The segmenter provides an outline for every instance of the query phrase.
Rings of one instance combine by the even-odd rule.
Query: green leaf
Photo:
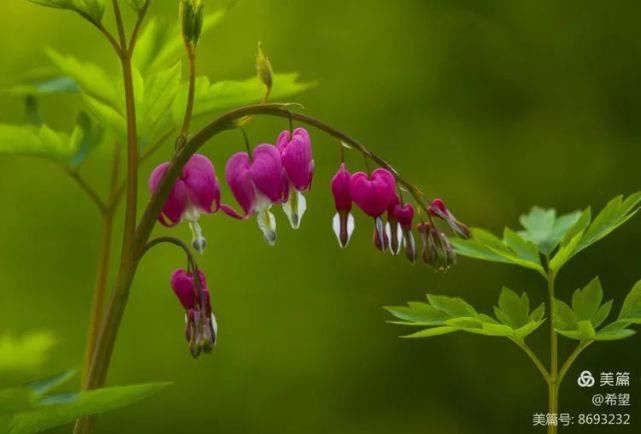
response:
[[[431,337],[451,333],[457,331],[458,329],[454,327],[442,326],[440,327],[436,327],[425,329],[415,333],[401,337],[406,338],[420,338]]]
[[[604,304],[600,307],[592,318],[592,323],[595,328],[598,328],[606,320],[610,313],[613,305],[613,300],[610,300]]]
[[[520,221],[525,230],[520,234],[525,238],[536,244],[541,252],[547,255],[551,253],[558,245],[569,230],[580,218],[581,212],[574,212],[557,218],[555,209],[545,209],[538,207],[533,207],[529,213],[520,217]]]
[[[572,237],[570,241],[566,244],[562,244],[561,246],[550,261],[549,267],[554,273],[558,273],[558,272],[572,257],[576,253],[583,236],[583,232],[579,232],[579,233]]]
[[[540,255],[537,246],[533,243],[524,239],[518,234],[507,227],[504,231],[504,243],[521,259],[540,265]]]
[[[32,434],[69,423],[80,417],[102,413],[129,405],[156,393],[166,387],[168,383],[147,384],[99,389],[79,393],[68,403],[49,405],[42,405],[13,415],[8,422],[8,434]]]
[[[428,304],[412,302],[408,303],[408,307],[401,306],[385,308],[400,321],[391,321],[393,324],[424,327],[433,326],[404,337],[414,338],[429,337],[459,331],[475,334],[521,340],[538,328],[543,322],[544,306],[539,306],[536,311],[530,314],[529,309],[529,299],[525,293],[520,297],[508,289],[504,287],[499,302],[500,308],[495,308],[502,324],[485,314],[480,314],[470,305],[460,298],[432,295],[427,294]],[[508,311],[509,315],[502,311]]]
[[[71,159],[70,165],[75,168],[81,165],[95,148],[102,143],[104,136],[104,128],[94,123],[92,119],[85,113],[81,112],[78,117],[77,123],[70,137],[70,147],[77,150]]]
[[[556,330],[573,330],[577,329],[577,321],[576,316],[571,307],[567,304],[561,300],[555,298],[553,309],[554,313],[554,317],[553,326]]]
[[[478,315],[475,309],[461,298],[455,298],[444,296],[432,295],[428,294],[427,298],[431,306],[440,311],[445,313],[451,317],[474,317]]]
[[[572,299],[572,308],[578,321],[591,321],[594,317],[601,304],[603,296],[603,291],[598,277],[595,277],[583,290],[577,289],[574,293]]]
[[[500,321],[514,329],[522,327],[530,322],[529,315],[529,300],[525,292],[521,298],[514,292],[507,287],[503,287],[499,299],[498,307],[495,307],[495,314]]]
[[[241,81],[223,81],[211,84],[207,77],[198,77],[195,85],[194,117],[208,115],[226,109],[260,102],[264,95],[265,89],[259,78],[255,77]],[[283,73],[274,75],[274,86],[270,97],[276,100],[294,95],[310,88],[314,84],[298,81],[298,73]],[[178,124],[182,121],[187,100],[188,86],[186,83],[181,86],[173,106],[174,123]]]
[[[630,321],[636,324],[641,324],[641,279],[632,288],[628,294],[623,302],[623,305],[619,314],[619,320],[623,320]]]
[[[635,334],[635,331],[627,328],[632,323],[627,321],[616,321],[600,329],[596,335],[595,340],[600,341],[608,341],[624,339],[629,337]]]
[[[591,208],[587,207],[581,214],[579,218],[569,230],[565,234],[561,242],[561,247],[566,245],[572,241],[578,234],[582,233],[586,230],[589,225],[591,221]]]
[[[56,341],[52,333],[46,332],[32,332],[20,338],[16,338],[7,334],[0,336],[0,372],[20,370],[21,371],[29,371],[40,367],[47,359],[47,353],[54,345]]]
[[[149,0],[126,0],[127,4],[135,11],[140,12]]]
[[[449,317],[448,315],[425,303],[409,302],[409,307],[399,306],[395,306],[385,307],[386,310],[396,317],[409,323],[414,323],[420,325],[442,325]]]
[[[580,244],[576,251],[580,251],[591,245],[603,238],[634,216],[638,210],[641,203],[641,192],[637,192],[624,200],[622,195],[618,196],[611,200],[595,218],[586,231]]]
[[[137,106],[138,118],[140,121],[139,134],[141,138],[142,148],[144,148],[145,143],[151,142],[159,136],[174,126],[171,114],[171,108],[178,91],[180,84],[182,72],[182,64],[179,62],[167,69],[151,74],[147,79],[144,85],[144,92]]]
[[[103,0],[27,0],[32,3],[47,7],[63,9],[74,11],[89,18],[92,21],[98,23],[101,21],[104,14],[104,5]]]

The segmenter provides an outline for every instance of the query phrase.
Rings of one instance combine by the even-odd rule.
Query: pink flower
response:
[[[229,160],[226,167],[226,179],[233,194],[243,210],[242,215],[226,204],[220,207],[229,216],[240,219],[244,219],[256,213],[259,227],[263,233],[265,239],[270,245],[274,245],[276,240],[276,221],[274,215],[269,211],[273,204],[282,203],[286,190],[286,181],[283,175],[283,169],[280,153],[277,148],[269,144],[261,144],[255,148],[251,159],[246,152],[240,152],[233,155]]]
[[[414,207],[409,203],[404,205],[396,204],[393,209],[392,213],[394,218],[398,223],[403,234],[403,243],[405,246],[407,259],[412,263],[415,263],[417,256],[417,251],[414,236],[412,230],[413,229]]]
[[[197,251],[202,252],[206,246],[206,241],[202,234],[198,221],[201,214],[208,214],[215,213],[220,207],[220,189],[213,164],[204,155],[194,154],[184,167],[181,176],[177,179],[163,208],[161,213],[158,217],[159,222],[165,226],[174,226],[184,220],[188,221],[194,235],[193,246]],[[151,193],[155,193],[171,163],[165,162],[156,167],[151,174],[148,185]]]
[[[195,279],[193,274],[183,269],[179,269],[174,272],[171,279],[171,287],[185,310],[186,324],[185,336],[190,348],[193,357],[197,357],[203,352],[211,352],[216,343],[217,333],[217,324],[216,319],[212,312],[211,306],[210,295],[204,274],[198,270],[198,277]]]
[[[442,199],[438,199],[433,200],[429,209],[430,213],[434,216],[438,217],[446,221],[453,231],[454,231],[462,237],[466,239],[470,238],[470,232],[468,227],[462,223],[457,220],[454,216],[449,210],[445,204]]]
[[[292,227],[296,230],[300,225],[300,221],[306,209],[306,200],[302,193],[310,189],[314,172],[314,162],[312,158],[312,151],[311,140],[308,132],[303,128],[297,128],[291,134],[289,130],[283,131],[278,138],[276,145],[281,154],[283,167],[286,174],[288,187],[286,191],[286,199],[283,205],[283,209],[287,216]]]
[[[333,229],[341,247],[345,248],[348,244],[355,227],[354,219],[351,213],[352,206],[351,187],[351,175],[346,169],[343,162],[331,182],[331,187],[337,212],[334,216],[333,221]]]
[[[351,180],[350,187],[352,199],[364,212],[375,219],[375,228],[378,239],[378,245],[384,248],[386,247],[385,236],[386,231],[381,217],[393,202],[396,198],[396,181],[394,175],[388,170],[383,168],[379,168],[374,170],[370,176],[363,172],[358,172],[352,175]]]

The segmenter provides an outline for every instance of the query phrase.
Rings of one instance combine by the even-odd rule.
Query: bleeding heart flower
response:
[[[401,229],[403,234],[403,243],[405,246],[407,259],[413,264],[415,263],[417,256],[417,251],[414,236],[412,231],[414,214],[414,207],[409,203],[402,205],[398,204],[394,206],[393,215]]]
[[[381,217],[396,198],[396,181],[394,176],[389,170],[382,168],[378,168],[372,172],[371,177],[363,172],[358,172],[352,175],[350,184],[352,200],[367,214],[375,219],[375,228],[378,239],[378,245],[385,248],[385,226],[382,221]]]
[[[314,162],[312,158],[312,149],[311,140],[308,132],[303,128],[297,128],[291,134],[289,130],[283,131],[278,138],[276,145],[281,154],[283,167],[287,176],[288,186],[286,193],[286,199],[283,204],[283,209],[287,216],[293,229],[298,229],[301,220],[306,210],[306,200],[302,193],[310,189],[314,172]]]
[[[451,228],[458,234],[462,237],[466,239],[470,239],[470,232],[468,227],[462,223],[458,221],[446,206],[442,199],[437,199],[433,200],[429,209],[430,213],[434,216],[438,217],[446,221]]]
[[[343,162],[331,182],[331,187],[334,198],[336,213],[333,218],[333,222],[332,226],[338,240],[340,246],[343,248],[347,247],[350,239],[355,227],[354,218],[351,213],[352,206],[351,187],[351,175]]]
[[[207,288],[207,283],[204,274],[199,270],[196,278],[192,273],[180,268],[174,272],[171,279],[171,287],[185,310],[186,326],[185,335],[186,339],[189,343],[190,351],[193,357],[197,357],[203,352],[211,352],[216,343],[217,335],[217,322],[211,308],[210,292]]]
[[[389,246],[390,252],[394,255],[399,255],[401,248],[403,239],[402,234],[402,230],[395,213],[396,207],[400,206],[400,197],[395,192],[394,196],[387,209],[387,215],[386,234],[389,241]]]
[[[274,215],[269,211],[273,204],[282,203],[286,190],[286,182],[283,176],[283,170],[280,153],[277,148],[269,144],[261,144],[255,148],[251,159],[246,152],[240,152],[233,155],[229,160],[226,167],[226,179],[234,196],[244,211],[242,215],[228,205],[222,205],[221,209],[229,216],[240,219],[245,219],[256,213],[259,227],[263,233],[265,239],[270,245],[274,245],[276,240],[276,221]]]
[[[201,214],[208,214],[215,213],[220,207],[220,188],[213,165],[207,157],[199,154],[194,154],[184,167],[181,176],[177,179],[163,208],[161,213],[158,217],[159,222],[165,226],[174,226],[184,220],[188,221],[194,237],[192,243],[194,248],[202,253],[206,246],[206,241],[202,234],[198,221]],[[166,162],[156,167],[149,178],[149,189],[152,194],[156,192],[160,183],[169,167],[170,163]]]

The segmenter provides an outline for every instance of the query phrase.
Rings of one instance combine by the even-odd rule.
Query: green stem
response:
[[[550,270],[547,277],[547,283],[549,299],[550,342],[550,375],[548,383],[549,401],[548,413],[553,414],[558,414],[559,377],[558,364],[558,336],[554,328],[554,311],[555,289],[555,274]],[[548,434],[557,434],[557,426],[548,425]]]
[[[524,341],[513,340],[529,357],[540,372],[547,384],[550,380],[550,375],[545,367],[538,357]]]
[[[187,51],[189,63],[189,81],[188,94],[186,108],[181,132],[181,136],[186,139],[189,133],[193,113],[195,94],[196,67],[195,63],[196,55],[195,48],[187,44]]]
[[[566,375],[569,370],[578,357],[582,352],[595,341],[582,341],[568,358],[562,367],[559,373],[558,382],[559,388],[562,382]]]
[[[89,185],[83,177],[76,170],[69,167],[63,167],[64,171],[73,179],[88,196],[94,203],[102,214],[106,213],[108,207],[91,185]]]

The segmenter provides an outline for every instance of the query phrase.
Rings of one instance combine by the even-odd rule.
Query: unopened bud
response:
[[[269,90],[271,90],[273,83],[273,69],[271,63],[269,59],[265,54],[262,48],[262,45],[259,41],[257,49],[256,64],[257,75],[261,81],[266,87]]]
[[[422,258],[425,263],[437,271],[447,271],[453,265],[455,265],[457,259],[453,247],[444,233],[430,223],[419,223],[418,230],[421,236],[423,242],[422,253]]]
[[[189,47],[194,48],[197,46],[202,32],[204,17],[204,4],[203,0],[181,0],[180,7],[180,13],[183,37],[185,42]]]

